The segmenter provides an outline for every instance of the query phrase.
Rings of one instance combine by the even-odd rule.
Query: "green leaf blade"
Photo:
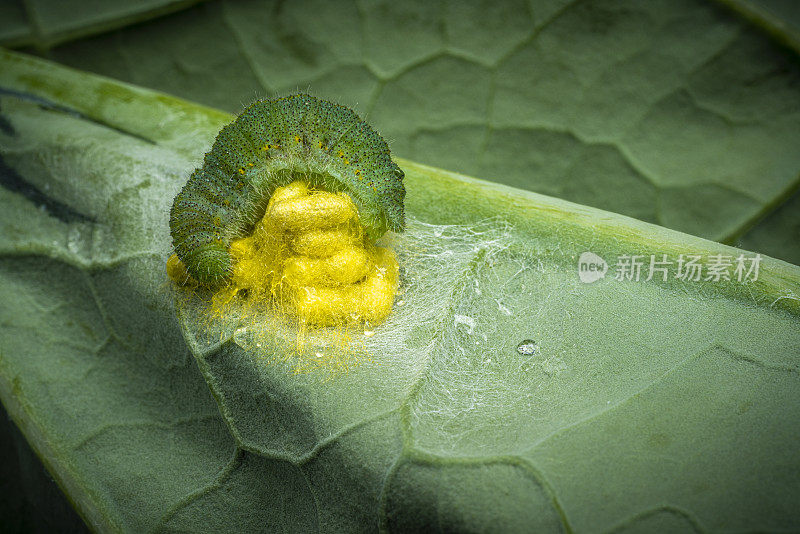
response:
[[[328,531],[421,530],[438,523],[442,529],[528,531],[534,523],[545,531],[633,530],[671,526],[700,529],[789,530],[798,527],[796,461],[800,332],[800,267],[764,256],[757,281],[619,281],[610,276],[588,285],[578,279],[578,256],[590,250],[612,265],[620,254],[741,254],[745,251],[614,214],[400,160],[406,176],[409,231],[386,242],[396,247],[406,270],[404,302],[371,339],[372,359],[340,375],[292,374],[290,364],[265,362],[234,334],[209,336],[200,303],[179,295],[178,319],[163,264],[171,250],[166,222],[169,202],[228,116],[160,95],[3,52],[0,82],[0,114],[10,127],[0,134],[0,153],[9,168],[42,194],[3,187],[1,301],[0,399],[88,523],[100,531],[257,529],[262,527]],[[58,218],[55,201],[86,217],[80,220]],[[29,100],[32,94],[76,111],[72,114]],[[531,338],[539,351],[521,355],[516,346]],[[64,79],[72,89],[58,94],[51,88]]]

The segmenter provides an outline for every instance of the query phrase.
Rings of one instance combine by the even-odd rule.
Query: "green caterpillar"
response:
[[[306,180],[313,186],[327,190],[348,192],[357,206],[361,223],[370,237],[376,239],[389,229],[399,232],[404,229],[404,173],[391,158],[388,146],[381,136],[349,108],[305,94],[297,94],[282,98],[257,101],[241,113],[236,120],[222,129],[204,160],[202,168],[195,170],[174,200],[170,214],[170,226],[175,252],[191,276],[201,284],[214,288],[230,279],[232,266],[229,247],[232,240],[247,235],[264,214],[270,197],[277,188],[298,179]]]

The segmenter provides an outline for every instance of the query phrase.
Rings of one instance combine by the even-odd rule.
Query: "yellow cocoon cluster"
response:
[[[362,321],[375,325],[383,321],[391,311],[398,284],[398,263],[391,249],[377,247],[370,243],[359,223],[357,209],[349,195],[310,189],[306,183],[297,181],[274,191],[265,214],[250,236],[233,241],[229,249],[233,262],[232,283],[217,292],[212,301],[218,313],[238,294],[253,306],[274,300],[284,310],[296,313],[301,322],[311,325],[329,326]],[[185,270],[170,258],[167,268],[172,279],[185,278]]]

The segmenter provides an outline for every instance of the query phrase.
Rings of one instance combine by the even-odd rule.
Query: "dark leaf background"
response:
[[[387,137],[395,154],[417,161],[598,207],[800,264],[798,179],[800,166],[800,69],[796,50],[800,9],[795,1],[721,2],[702,0],[637,2],[553,0],[463,1],[326,1],[268,2],[248,0],[203,2],[168,16],[153,17],[191,2],[100,2],[45,2],[20,2],[0,24],[0,43],[25,45],[55,61],[152,88],[235,113],[256,98],[306,91],[353,106]],[[121,29],[84,37],[115,26]]]

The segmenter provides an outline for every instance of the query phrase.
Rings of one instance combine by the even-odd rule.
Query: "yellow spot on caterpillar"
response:
[[[299,135],[295,135],[294,138],[295,142],[298,143],[300,142],[301,138]]]
[[[245,173],[245,172],[244,168],[239,168],[238,170],[239,174],[244,175]]]
[[[350,161],[348,159],[344,159],[344,163],[347,165],[351,164],[350,163]]]
[[[270,149],[270,145],[269,144],[265,144],[261,149],[262,151],[266,151]]]
[[[248,162],[248,167],[252,167],[250,168],[254,167],[254,163],[250,162],[249,164]]]

